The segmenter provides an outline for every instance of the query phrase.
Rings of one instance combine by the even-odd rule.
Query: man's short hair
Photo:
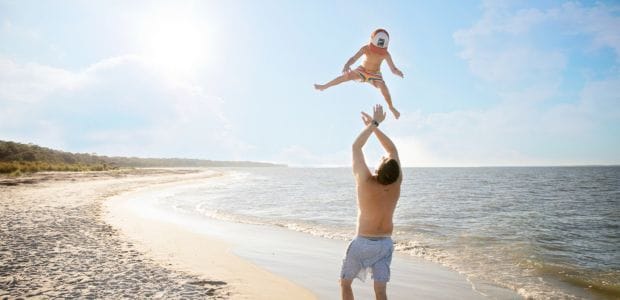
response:
[[[400,168],[398,162],[394,159],[390,159],[385,162],[378,168],[377,173],[377,180],[380,184],[384,185],[388,185],[396,182],[399,177],[400,173]]]

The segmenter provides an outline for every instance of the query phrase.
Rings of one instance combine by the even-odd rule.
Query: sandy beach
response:
[[[223,299],[334,299],[339,297],[337,276],[346,241],[325,239],[280,228],[165,215],[144,205],[144,200],[218,175],[218,171],[172,170],[147,170],[89,173],[42,173],[27,177],[1,179],[0,187],[0,299],[27,297],[112,298],[200,298]],[[485,299],[484,292],[474,291],[465,277],[439,265],[405,255],[396,254],[393,264],[393,277],[388,294],[391,299]],[[371,283],[355,283],[354,288],[359,299],[373,299]],[[498,291],[505,298],[517,298],[510,291]]]
[[[122,239],[117,230],[105,223],[102,217],[102,202],[110,196],[148,184],[170,181],[183,174],[192,176],[190,171],[135,170],[129,171],[86,173],[40,173],[24,177],[0,179],[0,299],[14,299],[27,297],[50,298],[209,298],[219,299],[228,298],[230,289],[226,283],[214,277],[200,277],[187,273],[171,270],[136,250],[135,245]]]
[[[160,248],[174,252],[178,264],[168,264],[139,244],[135,243],[104,220],[103,205],[106,199],[121,193],[156,185],[207,177],[214,174],[199,174],[191,170],[147,170],[111,172],[61,173],[43,173],[15,178],[1,178],[0,184],[0,299],[13,299],[27,297],[54,298],[199,298],[222,299],[276,299],[275,294],[285,295],[282,291],[299,293],[299,299],[312,298],[311,293],[292,284],[286,280],[261,269],[231,254],[226,243],[205,237],[195,238],[190,232],[172,231],[165,227],[153,227],[146,231],[162,238],[163,243]],[[200,258],[188,268],[183,268],[182,258],[184,254],[193,255],[200,252]]]

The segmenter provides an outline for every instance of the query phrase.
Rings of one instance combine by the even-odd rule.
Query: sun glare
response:
[[[143,44],[145,57],[151,63],[162,68],[167,72],[180,73],[189,72],[204,63],[206,56],[205,37],[206,33],[198,25],[180,17],[174,18],[158,17],[146,23],[143,32]]]

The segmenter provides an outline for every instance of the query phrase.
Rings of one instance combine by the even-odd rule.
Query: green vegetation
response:
[[[165,158],[111,157],[80,153],[72,153],[55,150],[31,144],[26,144],[4,141],[0,141],[0,173],[16,175],[23,173],[29,173],[43,171],[101,171],[122,168],[151,167],[263,167],[284,166],[275,164],[239,161],[217,161],[193,159]]]
[[[44,171],[102,171],[111,169],[104,164],[96,165],[70,164],[58,163],[50,163],[37,161],[33,162],[27,161],[14,161],[12,162],[0,162],[0,173],[8,173],[12,175],[20,175],[23,173],[30,173]]]

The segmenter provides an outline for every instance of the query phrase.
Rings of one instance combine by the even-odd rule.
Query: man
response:
[[[387,299],[386,286],[390,278],[390,266],[393,249],[393,243],[391,237],[393,229],[393,214],[400,195],[400,189],[402,181],[402,174],[397,150],[393,142],[377,127],[386,118],[381,105],[376,105],[373,109],[373,118],[362,111],[362,120],[366,126],[354,142],[352,146],[353,170],[357,188],[358,215],[357,222],[357,235],[349,245],[341,268],[341,290],[343,299],[354,299],[351,285],[354,278],[365,280],[367,270],[371,269],[376,299]],[[372,174],[366,164],[362,148],[373,133],[386,151],[387,155],[382,158],[376,172]]]

